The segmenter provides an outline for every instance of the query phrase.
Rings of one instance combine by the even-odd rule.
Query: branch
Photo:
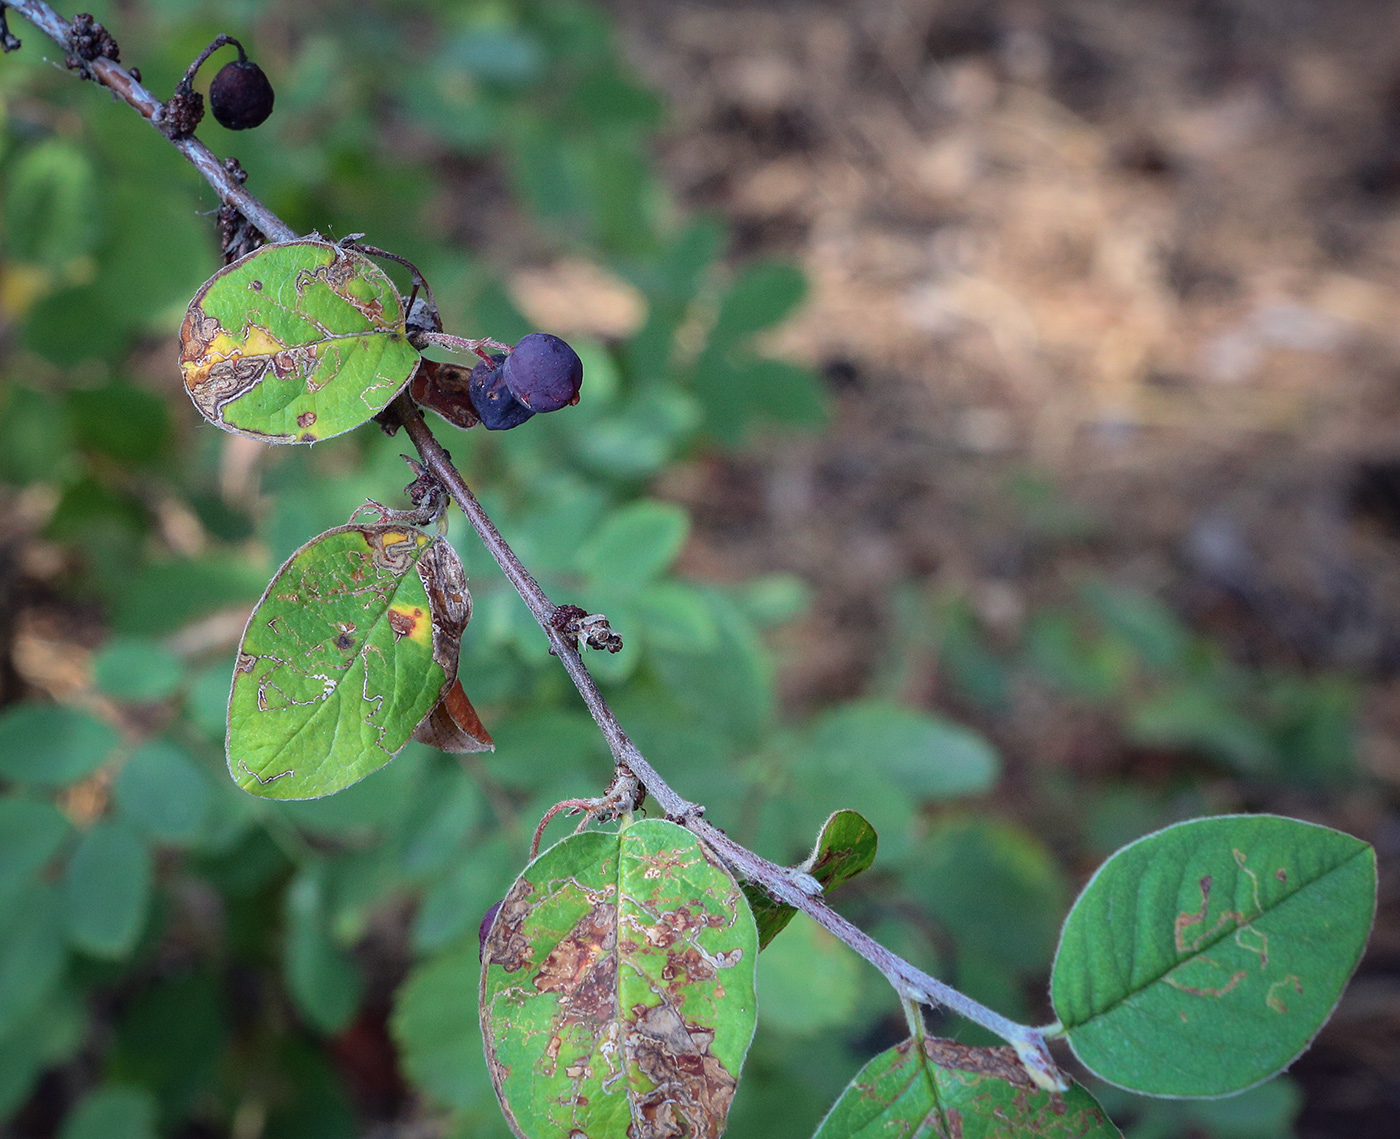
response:
[[[820,887],[808,874],[773,863],[740,845],[702,818],[704,808],[679,796],[648,762],[625,733],[585,667],[573,637],[565,633],[556,618],[560,611],[500,535],[427,423],[421,410],[405,392],[396,398],[383,418],[387,426],[401,425],[417,449],[423,463],[458,504],[489,551],[537,620],[606,740],[617,766],[631,772],[671,820],[684,825],[710,846],[731,868],[778,900],[806,914],[876,967],[903,998],[946,1007],[1011,1042],[1037,1084],[1062,1091],[1069,1085],[1050,1057],[1043,1031],[1015,1023],[963,995],[890,952],[819,899]],[[244,188],[207,147],[194,137],[160,131],[197,168],[222,199],[273,241],[294,240],[298,235]],[[163,104],[142,87],[132,73],[110,58],[101,57],[72,65],[123,99],[159,131]],[[70,26],[41,0],[0,0],[0,15],[8,7],[20,13],[67,51],[71,49]]]

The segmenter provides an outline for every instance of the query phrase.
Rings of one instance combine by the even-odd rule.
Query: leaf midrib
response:
[[[1245,926],[1236,925],[1222,931],[1190,954],[1180,958],[1135,989],[1130,990],[1084,1020],[1073,1023],[1064,1023],[1063,1028],[1068,1033],[1109,1015],[1131,999],[1161,982],[1163,978],[1184,964],[1200,957]],[[1277,902],[1261,910],[1243,925],[1251,925],[1260,918],[1276,911],[1307,889],[1328,877],[1342,870],[1358,857],[1364,857],[1370,848],[1364,844],[1356,852],[1280,897]]]

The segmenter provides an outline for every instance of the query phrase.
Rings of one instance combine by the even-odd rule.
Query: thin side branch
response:
[[[410,438],[426,467],[458,504],[503,572],[529,607],[606,740],[617,766],[631,773],[671,820],[682,824],[706,842],[733,870],[777,899],[806,914],[876,967],[903,998],[945,1007],[990,1030],[1013,1045],[1037,1084],[1060,1091],[1069,1085],[1050,1057],[1043,1031],[1015,1023],[959,993],[886,949],[820,900],[820,886],[806,873],[775,864],[738,844],[703,818],[704,808],[679,796],[646,760],[621,727],[583,663],[574,640],[556,626],[557,608],[504,540],[429,427],[419,407],[405,394],[399,395],[383,417],[386,423],[398,422]],[[218,158],[196,138],[163,132],[222,198],[272,241],[294,240],[298,235],[244,188]],[[86,71],[160,130],[162,104],[122,65],[102,57],[88,62]],[[0,11],[11,7],[68,51],[70,25],[42,0],[0,0]]]

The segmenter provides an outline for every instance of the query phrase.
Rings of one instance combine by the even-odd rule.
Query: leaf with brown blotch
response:
[[[715,1139],[722,1133],[756,1021],[755,976],[757,932],[742,893],[724,866],[692,833],[671,822],[644,819],[615,833],[585,832],[565,839],[535,860],[507,893],[484,941],[480,1009],[489,1070],[504,1113],[515,1135],[530,1139],[662,1139],[670,1136]]]

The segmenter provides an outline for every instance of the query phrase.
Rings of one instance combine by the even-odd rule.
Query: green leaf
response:
[[[226,606],[247,606],[258,596],[265,583],[265,571],[224,553],[193,559],[181,559],[146,565],[132,575],[122,575],[110,592],[113,609],[113,625],[118,632],[142,635],[156,635],[173,632],[192,619]]]
[[[652,664],[680,704],[692,712],[712,731],[739,743],[757,736],[774,716],[774,698],[771,661],[750,621],[732,601],[715,591],[702,589],[696,591],[705,599],[719,637],[713,650],[701,653],[690,650],[680,652],[656,646]]]
[[[108,1084],[87,1093],[65,1120],[58,1139],[157,1139],[157,1105],[149,1092],[142,1088]]]
[[[213,787],[208,777],[182,749],[166,741],[157,740],[146,743],[132,754],[114,781],[113,792],[123,815],[153,840],[180,845],[195,844],[200,838],[209,820]]]
[[[687,830],[669,822],[645,820],[616,833],[584,832],[561,841],[531,864],[507,894],[485,941],[481,993],[481,1024],[494,1085],[513,1130],[536,1139],[561,1139],[582,1130],[596,1139],[619,1139],[664,1120],[672,1133],[714,1137],[720,1135],[755,1026],[754,970],[758,936],[740,890],[723,866]]]
[[[63,968],[66,958],[63,936],[61,909],[57,892],[47,884],[34,883],[16,893],[0,911],[0,1038],[44,1005]]]
[[[757,983],[762,996],[760,1018],[765,1030],[775,1029],[792,1034],[808,1034],[845,1025],[855,1011],[860,991],[860,958],[831,934],[803,915],[789,933],[770,946],[759,959]]]
[[[999,757],[989,743],[978,733],[890,702],[868,701],[845,705],[826,714],[815,724],[810,743],[810,761],[817,769],[841,776],[867,769],[881,771],[908,793],[923,799],[943,799],[982,793],[994,786],[999,774]]]
[[[397,995],[391,1028],[401,1051],[404,1068],[416,1086],[445,1105],[460,1111],[496,1107],[478,1028],[478,991],[482,969],[476,944],[440,956],[414,969]]]
[[[1048,1139],[1111,1139],[1121,1134],[1086,1090],[1076,1084],[1066,1093],[1051,1093],[1034,1086],[1010,1047],[974,1048],[934,1037],[917,1042],[909,1040],[875,1057],[860,1070],[820,1126],[813,1139],[883,1139],[888,1136],[927,1136],[931,1139],[998,1139],[1011,1136],[1044,1136]]]
[[[310,443],[349,431],[380,412],[411,378],[420,356],[407,341],[402,304],[389,278],[363,254],[322,241],[302,240],[264,246],[215,274],[194,296],[181,329],[181,366],[187,390],[203,416],[220,428],[272,443]]]
[[[484,813],[484,799],[476,781],[464,772],[456,771],[446,786],[432,785],[438,795],[427,814],[406,838],[401,852],[401,867],[407,875],[419,875],[440,869],[462,844],[470,831],[477,825]]]
[[[1057,864],[1041,842],[1024,829],[999,819],[966,817],[938,821],[912,860],[905,879],[915,898],[928,907],[966,955],[1024,974],[1042,970],[1053,948],[1056,929],[1064,911],[1066,894]]]
[[[116,637],[106,643],[93,661],[94,682],[100,690],[119,700],[134,702],[159,701],[171,695],[179,686],[183,678],[184,666],[175,654],[157,642],[134,638]]]
[[[171,416],[166,403],[159,395],[127,382],[113,382],[96,388],[72,390],[66,398],[69,427],[78,446],[125,464],[138,465],[155,465],[170,457]]]
[[[1161,602],[1150,595],[1091,581],[1081,591],[1085,600],[1107,627],[1128,642],[1150,667],[1164,671],[1178,668],[1183,664],[1190,646],[1190,634],[1176,614]]]
[[[436,703],[451,678],[435,654],[439,648],[428,580],[461,567],[447,541],[392,525],[351,525],[329,530],[295,552],[274,577],[250,619],[239,649],[229,705],[228,765],[235,782],[254,795],[283,799],[315,798],[342,789],[389,762]]]
[[[1247,715],[1231,706],[1214,678],[1203,678],[1197,681],[1183,683],[1154,695],[1135,710],[1128,727],[1132,739],[1155,746],[1198,750],[1217,759],[1241,774],[1257,776],[1278,769],[1278,753],[1264,728]]]
[[[706,425],[724,444],[735,445],[741,441],[752,423],[764,421],[792,426],[818,428],[826,422],[827,404],[825,392],[810,369],[788,362],[741,354],[733,358],[707,352],[694,367],[693,391],[704,408]]]
[[[151,1089],[161,1102],[163,1115],[171,1119],[182,1119],[201,1097],[212,1093],[217,1084],[216,1072],[229,1044],[229,1030],[225,1023],[223,978],[216,979],[210,972],[178,972],[153,978],[135,988],[116,1020],[114,1043],[104,1059],[107,1072],[112,1079],[138,1083]]]
[[[0,1118],[8,1118],[27,1098],[44,1069],[70,1060],[86,1041],[89,1031],[89,1018],[83,994],[74,987],[65,987],[43,994],[42,1002],[24,1019],[11,1024],[0,1035]]]
[[[460,34],[443,46],[438,58],[440,63],[461,74],[468,74],[479,80],[515,86],[527,85],[536,79],[545,65],[544,53],[538,40],[527,32],[517,28],[489,24],[471,28]]]
[[[365,780],[334,795],[314,800],[279,802],[275,808],[278,814],[291,821],[304,832],[337,840],[343,844],[363,845],[374,842],[388,829],[396,825],[417,789],[430,753],[426,746],[411,742],[393,764],[381,769],[373,780]]]
[[[632,607],[639,618],[648,644],[676,651],[707,652],[714,648],[718,636],[714,621],[704,597],[692,587],[675,581],[656,581],[647,586],[632,599]]]
[[[577,552],[578,568],[595,582],[613,590],[622,591],[640,588],[665,571],[678,555],[687,538],[690,526],[688,515],[679,506],[655,501],[638,501],[616,510]]]
[[[18,485],[58,479],[74,464],[73,448],[68,428],[57,401],[49,394],[7,380],[0,388],[0,481]]]
[[[315,1028],[327,1033],[338,1032],[347,1025],[357,1010],[363,986],[358,972],[350,959],[331,939],[327,930],[327,873],[325,864],[317,862],[303,869],[292,881],[286,894],[287,930],[284,963],[289,991],[297,1008]]]
[[[33,801],[11,795],[0,799],[0,906],[52,859],[71,830],[67,817],[50,803]]]
[[[1303,1105],[1304,1096],[1301,1087],[1287,1076],[1279,1076],[1238,1094],[1214,1099],[1151,1099],[1142,1097],[1100,1081],[1092,1090],[1098,1100],[1114,1119],[1130,1121],[1127,1133],[1130,1139],[1173,1139],[1185,1135],[1207,1137],[1211,1139],[1292,1139],[1294,1123]]]
[[[786,262],[766,261],[749,266],[737,277],[724,297],[711,334],[711,344],[729,345],[777,323],[792,312],[806,294],[806,280],[800,268]]]
[[[222,742],[226,735],[228,702],[230,683],[226,664],[210,665],[196,673],[186,690],[184,702],[185,719],[203,736],[211,740]]]
[[[1076,1055],[1100,1077],[1140,1093],[1173,1096],[1215,1096],[1242,1090],[1280,1071],[1302,1052],[1329,1016],[1363,951],[1375,910],[1376,870],[1374,850],[1359,840],[1328,828],[1275,816],[1229,816],[1181,822],[1114,853],[1085,887],[1066,920],[1052,975],[1051,999]]]
[[[16,260],[34,262],[58,268],[91,251],[98,237],[96,180],[91,162],[84,152],[67,140],[53,135],[23,151],[11,164],[5,184],[5,249]]]
[[[877,836],[873,827],[857,811],[841,810],[832,814],[823,825],[810,855],[799,867],[822,883],[824,897],[872,865],[876,856]],[[753,912],[759,935],[760,949],[766,948],[776,935],[784,929],[797,911],[792,907],[776,901],[757,886],[745,882],[743,889]]]
[[[0,776],[19,783],[43,787],[60,787],[77,781],[103,764],[120,739],[114,729],[89,714],[65,707],[26,703],[0,713]]]
[[[96,957],[122,958],[131,952],[142,930],[150,901],[153,871],[151,852],[132,828],[121,822],[98,822],[83,836],[69,861],[64,876],[64,900],[69,943]]]
[[[499,901],[514,878],[519,862],[519,848],[499,832],[485,842],[466,851],[428,890],[413,922],[411,937],[413,947],[426,953],[440,949],[471,933],[473,946],[480,921],[492,905]]]

